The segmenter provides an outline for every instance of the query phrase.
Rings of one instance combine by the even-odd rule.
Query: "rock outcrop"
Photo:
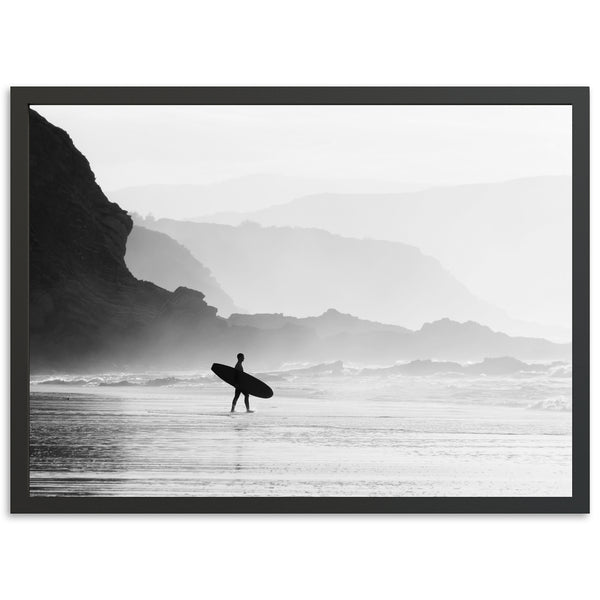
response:
[[[164,319],[185,321],[188,331],[192,320],[197,328],[223,326],[216,317],[216,309],[207,305],[201,292],[193,292],[193,302],[182,302],[182,297],[190,298],[187,292],[172,293],[151,283],[139,281],[129,272],[124,261],[127,237],[132,227],[132,219],[118,205],[109,201],[96,182],[88,161],[76,148],[66,132],[54,126],[31,109],[30,114],[30,352],[32,369],[120,365],[140,356],[148,339],[162,331]],[[154,342],[160,345],[160,339],[153,337]]]
[[[218,308],[219,315],[226,317],[238,310],[229,296],[221,287],[209,269],[192,255],[188,249],[177,242],[168,235],[139,226],[135,225],[127,238],[127,248],[125,258],[126,265],[135,277],[142,280],[150,281],[166,289],[172,291],[182,286],[196,290],[202,290],[207,302]]]
[[[435,358],[439,360],[452,360],[467,361],[510,356],[524,360],[570,360],[572,349],[572,344],[558,344],[541,338],[512,337],[470,320],[462,323],[447,318],[425,324],[419,329],[414,331],[398,326],[362,319],[330,309],[318,317],[299,318],[280,314],[232,314],[227,321],[232,325],[258,328],[273,335],[285,328],[289,331],[300,330],[313,333],[319,342],[313,342],[309,360],[324,360],[341,359],[347,361],[384,363],[419,358]]]

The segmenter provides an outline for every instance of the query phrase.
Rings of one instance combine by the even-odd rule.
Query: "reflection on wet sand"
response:
[[[255,402],[257,413],[228,414],[230,398],[226,391],[186,388],[102,388],[33,386],[31,400],[31,495],[144,496],[404,496],[571,495],[571,413],[565,411],[533,410],[512,401],[502,405],[458,400],[456,390],[445,382],[398,386],[365,384],[364,388],[350,390],[332,379],[319,382],[320,394],[294,392]]]

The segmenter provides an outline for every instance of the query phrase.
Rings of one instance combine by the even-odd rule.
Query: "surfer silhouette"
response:
[[[249,393],[243,391],[236,386],[235,390],[235,394],[232,403],[231,412],[235,412],[236,403],[240,395],[244,392],[244,400],[247,412],[251,412],[249,402]],[[244,372],[242,364],[244,360],[244,354],[238,352],[237,357],[237,362],[234,368],[237,376],[237,373]]]

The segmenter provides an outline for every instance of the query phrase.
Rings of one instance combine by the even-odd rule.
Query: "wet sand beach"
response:
[[[229,414],[231,391],[222,385],[147,387],[91,387],[87,385],[31,385],[31,495],[42,496],[571,496],[571,413],[567,410],[543,410],[533,390],[547,395],[547,382],[528,383],[530,390],[523,399],[524,384],[515,380],[505,386],[502,402],[491,402],[482,383],[408,378],[395,382],[353,382],[333,378],[294,383],[269,400],[252,399],[253,414],[246,414],[239,402],[237,414]],[[498,383],[490,382],[490,390],[498,390]]]

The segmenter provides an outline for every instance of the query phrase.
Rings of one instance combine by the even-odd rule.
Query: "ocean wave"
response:
[[[117,373],[113,374],[103,374],[91,376],[60,376],[48,378],[32,378],[31,385],[77,386],[82,387],[126,387],[139,386],[143,387],[196,386],[201,386],[216,379],[212,374],[208,376],[204,374],[187,374],[178,376],[171,374],[143,373]]]
[[[70,379],[52,378],[50,379],[33,382],[37,385],[72,385],[76,386],[89,385],[90,381],[86,379]],[[99,382],[96,380],[96,384]]]
[[[564,396],[556,396],[554,397],[546,398],[535,401],[527,406],[528,409],[537,410],[564,411],[568,412],[572,410],[572,402],[570,397]]]
[[[561,365],[559,366],[551,367],[549,370],[549,375],[554,378],[572,378],[572,367],[569,365]]]

